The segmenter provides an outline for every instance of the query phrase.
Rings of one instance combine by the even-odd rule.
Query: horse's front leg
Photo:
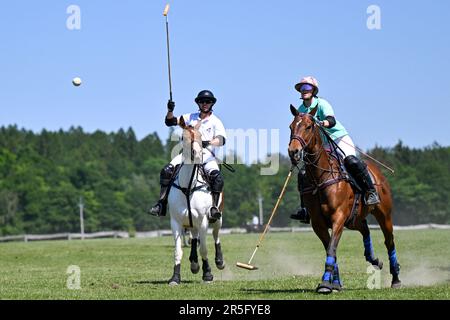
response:
[[[191,271],[193,274],[197,274],[199,272],[200,268],[198,261],[197,249],[198,247],[199,242],[198,235],[198,230],[195,228],[191,230],[192,239],[191,242],[191,249],[189,258]]]
[[[207,254],[207,250],[206,239],[208,227],[208,221],[205,216],[205,219],[203,221],[199,231],[200,245],[200,254],[202,258],[202,268],[203,274],[202,278],[204,282],[208,283],[213,281],[213,276],[211,272],[211,268],[209,265]]]
[[[182,247],[182,226],[173,218],[171,218],[171,226],[174,239],[175,243],[174,258],[174,269],[172,277],[169,281],[169,285],[177,285],[181,283],[181,262],[183,254]]]
[[[331,215],[332,223],[332,228],[331,239],[329,245],[327,249],[327,256],[325,264],[325,271],[322,278],[322,283],[317,287],[316,291],[319,293],[327,294],[332,292],[334,290],[341,291],[341,284],[340,280],[336,254],[339,241],[343,232],[344,224],[346,217],[343,210],[340,210]]]
[[[219,232],[221,228],[222,224],[222,218],[220,218],[214,223],[213,224],[213,230],[212,232],[214,240],[215,248],[215,263],[217,268],[221,270],[225,269],[225,264],[222,251],[221,244],[219,236]]]

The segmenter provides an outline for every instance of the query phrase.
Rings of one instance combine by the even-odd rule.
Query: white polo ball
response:
[[[75,77],[72,81],[73,85],[75,86],[79,86],[83,83],[82,82],[81,78],[77,77]]]

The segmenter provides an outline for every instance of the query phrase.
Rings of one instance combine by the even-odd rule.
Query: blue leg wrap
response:
[[[332,278],[332,275],[336,261],[334,257],[328,256],[326,260],[325,268],[325,272],[322,278],[323,281],[327,281],[331,282]]]
[[[367,261],[371,263],[375,260],[374,252],[372,242],[370,235],[368,237],[363,239],[363,241],[365,249],[364,253],[366,260]]]
[[[341,285],[339,273],[338,263],[335,263],[333,272],[332,277],[333,275],[333,279],[332,283]]]
[[[390,264],[390,273],[393,275],[398,275],[400,271],[400,266],[397,260],[396,251],[394,247],[392,250],[388,252]]]

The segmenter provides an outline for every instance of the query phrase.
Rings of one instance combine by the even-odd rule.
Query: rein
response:
[[[191,197],[195,192],[200,190],[206,186],[207,188],[207,183],[202,183],[192,188],[192,184],[196,175],[196,183],[199,183],[198,174],[199,176],[200,164],[194,164],[192,170],[192,171],[187,187],[182,187],[175,183],[173,183],[173,187],[181,191],[184,195],[186,199],[189,219],[189,225],[191,229],[193,226],[192,216],[191,203]],[[196,141],[192,138],[190,143],[191,145],[191,162],[194,161],[194,150],[193,146]],[[184,161],[179,168],[178,173],[181,171],[181,167],[184,165]],[[201,162],[203,164],[203,152]],[[179,176],[178,179],[179,182]]]
[[[291,134],[290,139],[290,143],[294,140],[298,141],[302,147],[301,160],[306,168],[310,173],[313,178],[313,186],[305,188],[302,193],[304,194],[311,193],[316,194],[318,190],[324,189],[328,187],[341,181],[347,180],[347,177],[345,176],[340,168],[341,166],[341,162],[339,158],[337,159],[338,163],[338,171],[335,171],[332,167],[333,159],[321,145],[318,151],[310,153],[306,151],[315,135],[319,134],[316,130],[307,143],[301,136],[295,134]],[[322,156],[323,151],[327,156],[327,161],[329,165],[329,168],[325,168],[321,167],[318,163]],[[319,175],[318,182],[311,173],[311,167],[318,168],[321,172]],[[324,181],[320,182],[324,173],[329,173],[329,177],[331,174],[331,179],[327,179]],[[332,141],[331,137],[328,136],[323,128],[319,127],[322,133],[323,131],[327,139]],[[333,140],[334,145],[332,144],[334,151],[337,152],[336,147]],[[334,173],[339,174],[335,179]]]

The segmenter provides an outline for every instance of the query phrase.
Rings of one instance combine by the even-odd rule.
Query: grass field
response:
[[[398,257],[402,268],[399,276],[405,286],[399,290],[390,289],[389,265],[381,231],[372,231],[375,254],[383,260],[385,266],[381,273],[381,289],[367,290],[367,281],[370,275],[366,272],[368,265],[364,260],[362,239],[359,233],[345,230],[338,251],[338,260],[345,291],[326,296],[315,294],[314,289],[320,281],[324,265],[325,253],[315,233],[268,233],[253,261],[260,269],[255,271],[249,271],[235,267],[236,261],[247,262],[256,245],[259,234],[229,235],[221,237],[225,260],[228,266],[222,272],[215,268],[212,235],[209,239],[210,260],[215,278],[212,284],[202,284],[201,273],[194,275],[190,273],[188,260],[189,248],[185,248],[181,274],[183,283],[177,287],[169,287],[166,282],[171,277],[173,266],[173,241],[171,237],[144,239],[117,239],[57,241],[20,243],[0,243],[0,299],[178,299],[215,299],[245,300],[262,299],[428,299],[450,299],[450,231],[440,230],[412,231],[395,231]],[[69,265],[78,265],[81,271],[81,290],[68,290],[66,284],[69,275],[65,273]]]

